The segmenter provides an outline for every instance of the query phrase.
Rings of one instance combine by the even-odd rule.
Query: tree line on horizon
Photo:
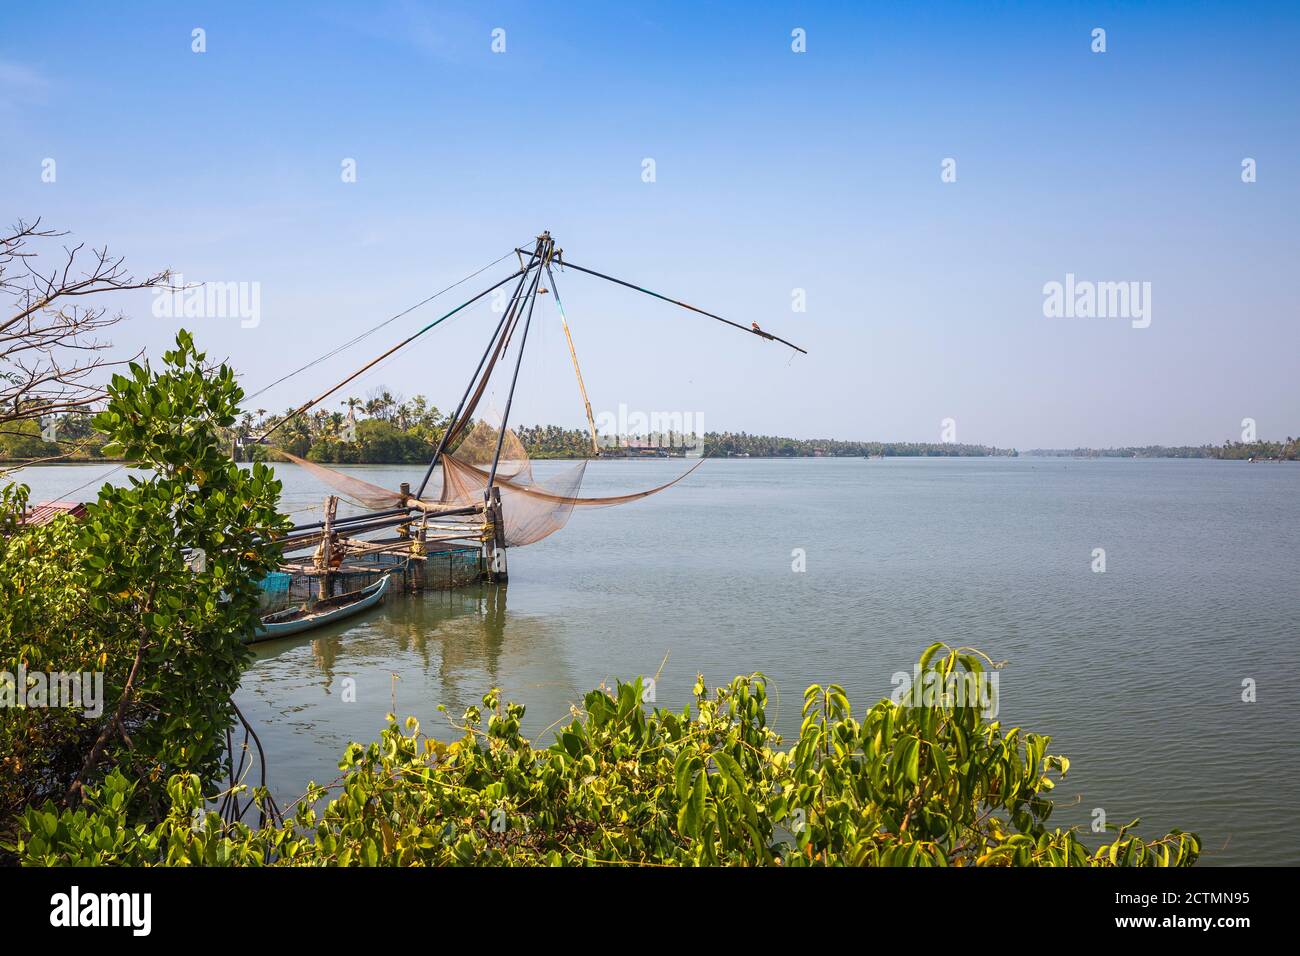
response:
[[[1080,447],[1072,449],[1033,449],[1026,452],[1029,456],[1087,458],[1165,458],[1243,460],[1257,459],[1294,461],[1300,458],[1300,439],[1289,436],[1283,441],[1266,441],[1244,442],[1227,440],[1220,446],[1211,445],[1189,446],[1165,446],[1161,445],[1133,446],[1100,449]]]
[[[430,460],[451,418],[420,394],[408,399],[381,386],[363,398],[345,397],[334,410],[318,409],[290,420],[272,435],[268,444],[310,461],[328,464],[411,464]],[[705,433],[705,455],[732,458],[871,457],[1017,457],[1020,451],[983,445],[951,443],[857,441],[823,438],[806,439],[725,431]],[[57,418],[55,442],[43,439],[40,420],[13,423],[0,434],[0,461],[47,460],[91,461],[103,459],[103,440],[90,425],[92,414],[73,412]],[[1139,446],[1115,448],[1033,449],[1027,455],[1057,457],[1260,459],[1296,460],[1300,453],[1300,440],[1289,436],[1284,441],[1225,442],[1220,446]],[[530,456],[538,459],[591,457],[591,438],[586,429],[539,424],[514,427]],[[282,418],[261,408],[245,412],[228,434],[237,460],[275,460],[275,454],[255,440]],[[626,438],[602,452],[608,455],[634,454],[645,443],[632,435],[629,451]],[[657,436],[657,444],[680,450],[686,443],[682,435]]]

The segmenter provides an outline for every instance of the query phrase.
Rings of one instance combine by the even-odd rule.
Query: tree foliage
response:
[[[25,463],[36,461],[56,459],[60,461],[97,461],[103,459],[104,436],[94,431],[92,425],[93,415],[88,413],[69,413],[54,417],[53,441],[46,440],[40,421],[34,420],[12,422],[0,427],[0,462]],[[17,469],[2,469],[1,472]]]
[[[280,486],[266,466],[241,469],[228,458],[219,431],[234,424],[241,393],[229,366],[207,369],[189,334],[182,330],[157,373],[145,361],[112,378],[106,407],[93,424],[110,439],[106,449],[147,469],[148,477],[133,477],[127,487],[104,486],[80,523],[62,517],[43,527],[19,527],[26,489],[8,487],[0,501],[0,670],[102,672],[104,712],[90,721],[81,712],[47,707],[7,711],[0,727],[0,814],[44,798],[74,806],[83,786],[103,778],[103,768],[115,767],[137,782],[136,812],[165,803],[164,784],[177,772],[211,782],[222,770],[226,733],[232,721],[231,697],[250,655],[242,640],[257,624],[260,577],[277,566],[279,556],[269,539],[289,524],[277,511]]]
[[[1300,441],[1288,435],[1285,441],[1260,440],[1251,442],[1227,440],[1220,446],[1210,444],[1195,446],[1164,446],[1160,445],[1117,447],[1099,449],[1078,447],[1073,449],[1035,449],[1026,453],[1033,456],[1089,458],[1181,458],[1235,460],[1260,460],[1293,461],[1300,459]]]

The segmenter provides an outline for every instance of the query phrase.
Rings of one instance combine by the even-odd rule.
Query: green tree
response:
[[[27,419],[0,424],[0,459],[30,460],[60,455],[60,445],[43,440],[41,427],[37,420]]]
[[[242,641],[258,623],[259,579],[278,565],[278,552],[270,540],[290,523],[276,512],[280,486],[267,466],[241,469],[229,459],[220,432],[235,425],[242,393],[229,366],[207,369],[188,332],[181,331],[158,373],[146,363],[130,363],[128,375],[113,375],[106,408],[93,422],[110,439],[105,450],[145,468],[149,475],[122,487],[104,486],[81,523],[60,518],[45,528],[17,528],[25,489],[6,489],[0,523],[13,530],[0,538],[0,670],[99,671],[104,675],[103,713],[90,719],[70,711],[18,710],[0,728],[0,753],[19,756],[18,777],[5,776],[5,788],[28,802],[41,794],[69,806],[111,766],[135,779],[143,797],[132,808],[143,818],[165,802],[164,783],[174,773],[192,774],[207,787],[222,772],[225,736],[234,716],[230,698],[251,655]],[[186,556],[202,555],[203,570],[193,571]]]

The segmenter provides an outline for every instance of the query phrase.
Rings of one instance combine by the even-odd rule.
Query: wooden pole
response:
[[[708,317],[745,332],[756,335],[767,340],[781,343],[803,354],[807,354],[806,350],[784,339],[755,327],[747,328],[741,324],[681,301],[634,284],[575,264],[561,258],[561,265],[566,268],[571,268],[648,295]]]
[[[334,534],[333,525],[337,509],[338,497],[331,495],[326,499],[322,538],[314,563],[321,572],[318,591],[318,600],[323,600],[332,596],[332,575],[333,541]]]
[[[422,514],[415,538],[411,545],[411,555],[408,560],[413,567],[413,572],[411,576],[411,585],[413,590],[424,591],[426,584],[427,550],[428,530],[428,514]]]
[[[401,482],[399,486],[399,491],[404,501],[410,498],[410,486],[409,482]],[[399,524],[397,530],[397,534],[401,537],[406,538],[410,536],[410,523]]]
[[[496,534],[494,524],[494,515],[491,507],[485,507],[483,513],[483,522],[481,528],[481,543],[483,566],[483,577],[488,583],[492,583],[494,579],[495,553]]]
[[[484,512],[483,539],[486,577],[489,583],[506,583],[508,576],[508,570],[506,560],[506,545],[500,489],[497,485],[484,492],[487,505]]]

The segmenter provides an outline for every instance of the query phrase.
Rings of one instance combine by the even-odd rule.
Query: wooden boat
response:
[[[319,601],[312,605],[288,609],[264,615],[261,620],[261,625],[248,642],[253,643],[285,637],[296,634],[347,618],[374,606],[384,600],[390,578],[386,575],[377,582],[359,590],[338,595]]]

